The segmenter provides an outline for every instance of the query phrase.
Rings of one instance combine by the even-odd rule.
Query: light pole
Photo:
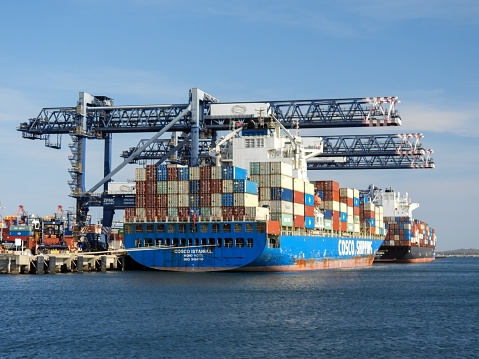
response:
[[[0,242],[4,243],[3,242],[3,226],[4,224],[3,209],[6,207],[0,206],[0,210],[2,211],[1,216],[2,222],[0,222]]]

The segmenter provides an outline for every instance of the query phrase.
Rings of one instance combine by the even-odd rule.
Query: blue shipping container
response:
[[[160,181],[165,181],[168,179],[167,176],[167,166],[165,165],[159,165],[157,168],[157,180]]]
[[[320,198],[323,202],[324,200],[324,191],[323,191],[319,190],[321,191],[316,191],[316,193]]]
[[[285,188],[276,187],[272,187],[274,188],[271,188],[271,200],[281,200],[286,201],[293,202],[293,191]]]
[[[222,196],[222,206],[225,207],[230,207],[234,206],[234,194],[232,193],[224,193]]]
[[[185,180],[189,180],[189,168],[187,167],[181,167],[177,169],[179,170],[178,171],[179,177],[178,179],[183,181]]]
[[[340,221],[343,222],[347,222],[347,213],[341,212],[340,213]]]
[[[365,223],[366,223],[374,227],[375,225],[375,219],[364,219]]]
[[[247,171],[244,169],[238,167],[228,166],[224,166],[226,167],[222,167],[223,175],[223,179],[247,179]]]
[[[189,198],[189,206],[192,207],[199,207],[200,205],[200,196],[198,195],[190,195]]]
[[[313,206],[314,204],[314,196],[309,194],[305,194],[304,200],[304,204],[306,205]]]
[[[189,192],[192,194],[196,194],[200,193],[200,181],[198,180],[191,180],[193,181],[189,181],[189,188],[190,186]]]
[[[255,182],[247,180],[240,179],[237,179],[233,180],[233,192],[238,193],[245,193],[258,194],[258,184]]]
[[[332,210],[327,209],[325,210],[324,211],[324,219],[330,219],[331,221],[332,217]]]
[[[312,217],[305,217],[305,228],[314,228],[314,218]]]
[[[353,206],[358,207],[359,207],[359,198],[354,198],[353,201]]]

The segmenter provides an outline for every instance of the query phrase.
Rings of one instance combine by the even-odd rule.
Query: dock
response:
[[[123,271],[131,260],[126,254],[105,254],[83,253],[52,254],[34,255],[28,255],[18,251],[13,251],[0,254],[0,274],[46,274],[99,271],[103,272],[115,270],[119,270]]]

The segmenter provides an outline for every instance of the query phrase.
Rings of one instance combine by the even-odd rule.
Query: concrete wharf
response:
[[[129,259],[128,255],[122,254],[105,254],[83,253],[54,254],[32,255],[23,254],[19,251],[10,251],[12,252],[0,253],[0,274],[48,274],[74,272],[102,271],[105,272],[111,270],[125,270],[125,266]]]

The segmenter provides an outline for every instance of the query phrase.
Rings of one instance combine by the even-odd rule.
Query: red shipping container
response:
[[[375,227],[370,227],[370,230],[371,234],[375,234]]]
[[[155,195],[147,195],[146,198],[146,208],[156,208],[158,205],[157,196]]]
[[[333,223],[333,230],[335,231],[339,231],[340,229],[340,221],[333,220],[332,225]]]
[[[294,217],[293,224],[294,222],[294,227],[300,227],[304,228],[305,224],[305,220],[304,216],[295,215]]]
[[[178,209],[178,217],[181,219],[186,219],[190,216],[189,207],[181,207],[179,208]]]
[[[293,191],[293,202],[295,203],[304,204],[304,197],[305,197],[304,193],[299,192],[297,191]]]
[[[234,208],[234,215],[235,219],[242,220],[245,215],[245,207],[241,207],[237,206],[232,208]]]
[[[207,179],[202,179],[200,182],[200,193],[205,193],[210,194],[211,192],[211,180]],[[210,168],[208,167],[201,167],[204,168]]]
[[[158,220],[165,220],[167,216],[168,212],[168,209],[166,208],[158,208],[157,213]]]
[[[340,219],[340,212],[338,211],[332,211],[332,217],[333,221],[338,221],[339,223]]]
[[[178,168],[167,168],[167,173],[169,182],[170,181],[178,181],[179,179],[179,175]]]
[[[152,221],[154,220],[157,215],[157,209],[155,208],[147,208],[146,211],[146,216],[147,220]]]
[[[222,193],[222,180],[220,179],[213,179],[215,180],[211,180],[211,193]]]
[[[311,206],[305,205],[305,216],[308,217],[314,217],[314,206]]]
[[[147,190],[145,194],[150,195],[156,195],[157,193],[157,182],[143,182],[146,184]]]
[[[333,201],[333,191],[324,191],[324,201]]]
[[[144,195],[137,195],[136,198],[136,208],[145,208],[146,206],[146,196]]]
[[[360,211],[359,207],[354,206],[353,213],[355,215],[360,215]]]
[[[341,230],[342,232],[346,232],[347,230],[347,222],[340,222]]]
[[[147,192],[147,182],[136,182],[136,195],[145,195]]]
[[[158,207],[160,208],[164,208],[168,207],[168,195],[166,194],[161,194],[157,196],[158,200]]]
[[[278,221],[267,221],[267,234],[275,234],[279,235],[280,233],[280,222]]]
[[[338,203],[340,198],[339,195],[339,191],[335,192],[337,191],[333,191],[333,199],[334,201],[338,201]]]
[[[211,179],[211,167],[200,167],[200,179],[203,180],[203,179],[207,180]]]
[[[234,215],[234,207],[223,207],[223,211],[222,209],[223,215],[223,219],[226,220],[231,220]]]
[[[131,221],[136,215],[136,209],[134,208],[125,208],[125,217],[126,221]]]
[[[207,193],[204,193],[200,194],[200,206],[203,207],[210,207],[211,205],[211,194]]]
[[[146,168],[146,180],[149,182],[156,182],[157,176],[157,166],[155,165],[147,165]]]

